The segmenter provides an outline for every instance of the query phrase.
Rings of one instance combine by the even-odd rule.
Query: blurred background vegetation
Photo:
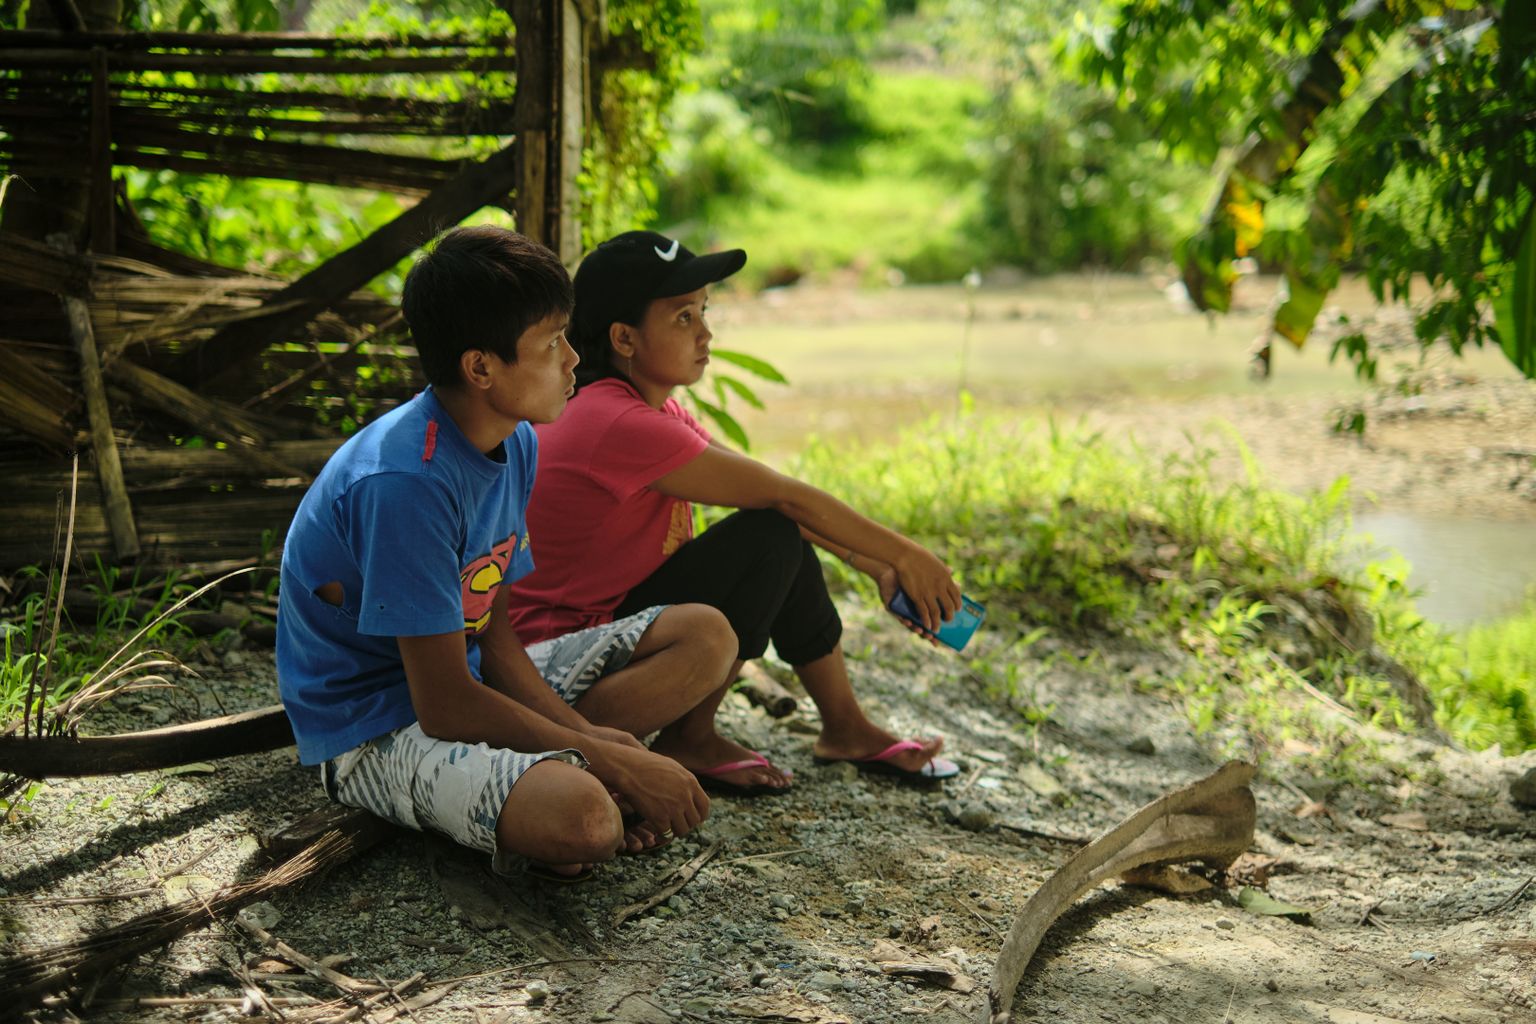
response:
[[[700,0],[704,48],[686,64],[686,85],[668,115],[668,142],[658,181],[657,218],[695,241],[744,245],[755,257],[746,272],[755,283],[786,283],[804,274],[846,271],[863,283],[954,281],[971,270],[1007,265],[1035,274],[1092,266],[1134,270],[1145,257],[1165,257],[1197,223],[1207,172],[1161,153],[1143,121],[1117,107],[1113,91],[1084,81],[1058,58],[1057,39],[1075,17],[1099,6],[1086,0],[1015,4],[984,0],[773,2],[769,0]]]
[[[753,253],[739,283],[756,288],[818,275],[861,284],[958,281],[970,271],[1003,268],[1034,275],[1088,268],[1131,270],[1177,258],[1190,299],[1200,308],[1226,311],[1241,266],[1283,273],[1287,288],[1273,316],[1272,336],[1303,343],[1342,273],[1363,273],[1380,301],[1416,300],[1418,341],[1498,348],[1525,376],[1536,376],[1536,235],[1530,184],[1536,174],[1536,5],[1519,0],[1307,0],[1238,5],[1207,0],[616,0],[607,5],[610,30],[645,51],[647,65],[604,76],[583,181],[588,242],[634,226],[658,226],[697,247],[732,244]],[[396,215],[403,200],[316,186],[130,171],[128,191],[160,243],[230,263],[296,272]],[[450,33],[505,38],[511,22],[491,0],[125,0],[124,28]],[[1378,359],[1360,332],[1333,332],[1335,351],[1371,378]],[[0,23],[24,24],[31,0],[3,0]],[[477,87],[468,76],[437,84],[438,93]],[[398,271],[374,283],[387,296],[398,288]]]

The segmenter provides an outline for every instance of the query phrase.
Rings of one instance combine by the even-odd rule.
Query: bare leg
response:
[[[642,737],[665,727],[712,697],[730,664],[737,642],[724,616],[706,605],[675,605],[664,610],[644,633],[626,667],[601,679],[575,702],[574,707],[592,724],[616,728]]]
[[[714,724],[715,715],[729,688],[739,674],[742,661],[733,662],[726,677],[727,682],[716,689],[693,709],[663,729],[650,746],[653,751],[667,755],[692,770],[702,770],[733,762],[752,759],[753,752],[740,744],[719,735]],[[790,779],[782,770],[772,765],[757,765],[718,776],[724,782],[748,785],[763,785],[786,789],[790,784]]]
[[[642,637],[628,666],[599,681],[573,705],[591,723],[624,730],[639,737],[660,731],[651,749],[670,757],[693,771],[751,758],[752,751],[717,734],[712,720],[740,667],[732,661],[738,642],[723,614],[705,605],[690,604],[667,607]],[[726,782],[786,786],[789,780],[776,768],[754,767],[722,776]],[[641,836],[631,850],[655,844]]]
[[[877,754],[898,741],[898,737],[872,723],[861,709],[853,692],[840,645],[823,657],[796,669],[798,677],[820,712],[823,730],[812,748],[815,754],[825,758],[856,759]],[[918,771],[943,748],[942,738],[921,740],[922,749],[906,751],[892,757],[890,763],[905,770]]]
[[[587,864],[611,859],[623,846],[623,829],[619,810],[600,781],[582,769],[561,761],[547,760],[534,765],[517,780],[498,815],[496,831],[498,845],[505,851],[546,863],[561,874],[578,874]]]

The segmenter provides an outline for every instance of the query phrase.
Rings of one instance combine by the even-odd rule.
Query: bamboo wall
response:
[[[575,262],[579,245],[576,185],[595,46],[603,46],[601,5],[587,0],[504,0],[516,25],[515,39],[491,43],[455,38],[336,38],[290,33],[241,34],[0,31],[0,172],[30,181],[71,183],[88,191],[88,226],[78,240],[42,239],[0,228],[0,504],[12,528],[0,533],[0,568],[49,561],[71,497],[71,453],[80,452],[73,545],[82,556],[179,564],[253,556],[278,543],[306,486],[340,438],[346,396],[359,390],[358,367],[382,368],[387,386],[369,381],[377,412],[420,388],[408,337],[396,309],[363,287],[434,234],[488,204],[511,209],[520,228]],[[290,281],[256,269],[218,266],[164,250],[151,242],[114,173],[125,167],[278,179],[394,192],[419,200],[399,217]],[[454,82],[455,100],[420,95],[433,82]]]

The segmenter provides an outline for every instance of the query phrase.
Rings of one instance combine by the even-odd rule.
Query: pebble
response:
[[[836,973],[829,971],[817,971],[808,978],[806,984],[810,988],[817,991],[825,991],[836,988],[841,988],[844,980]]]
[[[843,784],[850,784],[858,780],[859,774],[858,768],[852,763],[845,761],[838,761],[827,766],[827,773],[836,781]]]
[[[528,1002],[533,1003],[543,1002],[550,996],[551,992],[550,986],[546,981],[539,979],[528,981],[524,988]]]
[[[1221,917],[1216,920],[1215,924],[1218,929],[1227,930],[1232,930],[1237,927],[1234,921],[1225,917]]]
[[[1154,742],[1148,737],[1144,736],[1140,736],[1127,743],[1125,749],[1130,752],[1142,755],[1152,755],[1157,751]]]
[[[237,915],[240,920],[268,931],[276,926],[281,919],[281,914],[271,902],[261,901],[248,905],[240,910]]]
[[[1129,989],[1132,993],[1146,997],[1155,996],[1159,990],[1159,986],[1154,982],[1147,980],[1138,980],[1133,982],[1129,985]]]
[[[1037,764],[1025,763],[1017,768],[1017,776],[1022,783],[1038,795],[1055,803],[1066,802],[1067,796],[1065,789],[1057,779]]]
[[[1515,805],[1523,808],[1536,810],[1536,767],[1533,767],[1511,782],[1509,788],[1511,800]]]
[[[978,802],[970,802],[961,808],[958,815],[958,824],[964,829],[975,832],[982,832],[991,828],[995,822],[995,815],[986,804]]]

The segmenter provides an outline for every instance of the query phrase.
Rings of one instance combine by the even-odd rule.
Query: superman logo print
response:
[[[465,632],[478,635],[489,624],[497,588],[504,581],[513,553],[517,550],[518,536],[514,534],[493,547],[490,553],[473,560],[462,571],[460,576]]]

